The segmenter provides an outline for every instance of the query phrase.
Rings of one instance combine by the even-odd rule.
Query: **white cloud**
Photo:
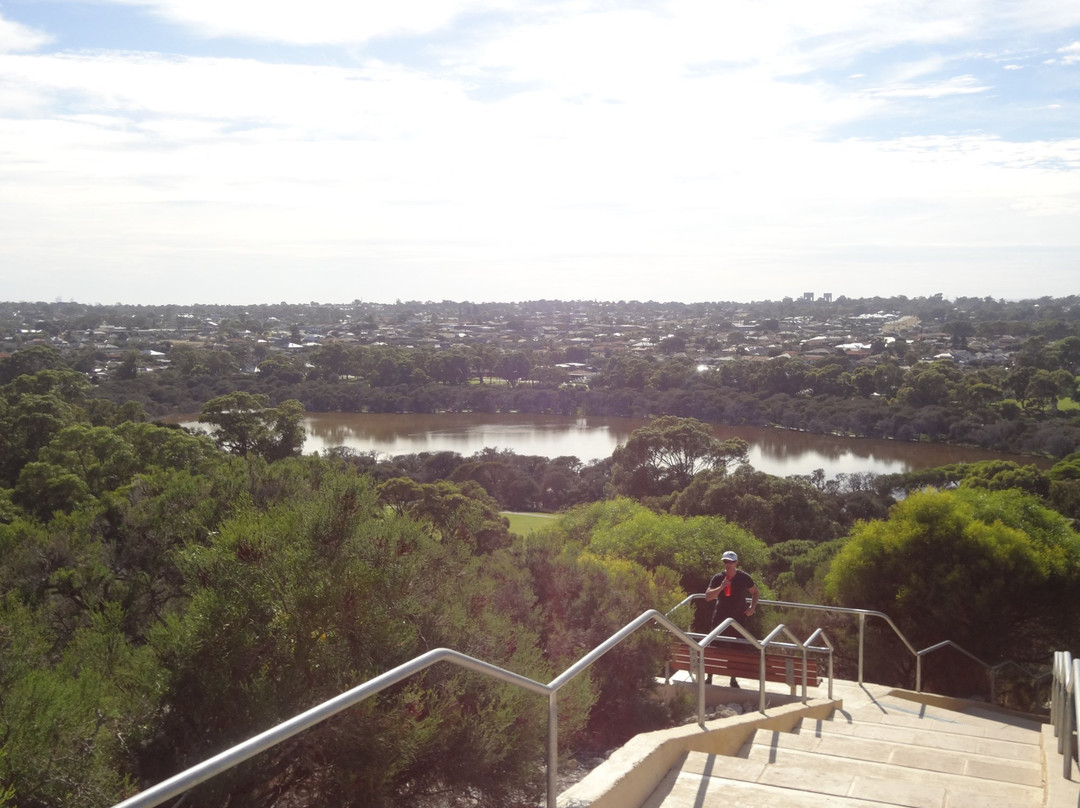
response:
[[[0,55],[0,224],[7,254],[41,276],[75,264],[135,278],[141,265],[184,274],[206,265],[206,281],[226,283],[225,267],[257,267],[264,279],[277,270],[306,281],[359,266],[377,267],[380,284],[408,283],[387,297],[485,297],[464,281],[497,271],[504,299],[512,282],[535,285],[534,296],[556,297],[594,282],[593,297],[626,277],[686,277],[688,298],[724,296],[689,281],[695,271],[714,278],[718,267],[739,267],[747,280],[788,268],[880,266],[900,274],[903,255],[968,251],[965,263],[1029,245],[1076,251],[1080,141],[1033,137],[1027,143],[972,131],[963,116],[923,123],[930,136],[879,125],[877,115],[897,104],[921,112],[975,98],[994,104],[988,82],[956,63],[978,50],[965,43],[975,29],[1001,31],[1004,23],[984,8],[1011,17],[1010,3],[858,1],[824,4],[699,0],[613,5],[458,2],[304,7],[304,20],[290,19],[296,4],[161,1],[142,5],[202,33],[305,43],[350,42],[440,30],[439,35],[380,50],[383,60],[337,50],[338,65],[266,61],[101,51]],[[1073,4],[1041,2],[1048,19],[1067,17]],[[339,282],[337,299],[375,298]],[[447,33],[465,17],[474,21],[463,40]],[[866,135],[858,139],[836,134],[853,123]],[[333,294],[306,292],[299,299],[331,299]]]
[[[443,27],[467,13],[479,13],[502,5],[499,0],[395,0],[391,2],[356,2],[352,0],[308,0],[302,4],[288,0],[106,0],[118,4],[145,7],[161,17],[210,37],[236,37],[306,45],[319,44],[356,44],[387,36],[425,34]]]
[[[1066,64],[1070,65],[1080,63],[1080,42],[1074,42],[1067,46],[1061,48],[1057,51],[1063,54],[1062,61]]]
[[[990,87],[980,82],[976,77],[968,75],[954,77],[949,79],[929,81],[917,84],[900,84],[875,91],[876,95],[883,97],[910,98],[926,98],[931,99],[954,95],[981,93],[988,91]]]
[[[26,52],[34,51],[52,42],[52,37],[45,33],[7,19],[0,13],[0,54]]]

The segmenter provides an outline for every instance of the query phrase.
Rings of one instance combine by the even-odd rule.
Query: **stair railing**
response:
[[[1080,700],[1077,696],[1078,684],[1080,680],[1080,660],[1074,660],[1068,651],[1059,651],[1054,653],[1051,713],[1051,721],[1058,740],[1058,752],[1063,757],[1063,777],[1067,780],[1071,779],[1071,768],[1074,755],[1074,733],[1080,725]]]
[[[1013,661],[1007,661],[993,665],[982,660],[951,640],[947,640],[918,651],[888,615],[880,611],[825,605],[799,603],[759,599],[759,606],[766,605],[786,609],[821,611],[858,616],[859,627],[857,676],[859,685],[865,684],[864,676],[865,635],[867,618],[873,617],[884,620],[899,639],[914,657],[916,669],[915,680],[915,691],[922,693],[922,662],[924,656],[946,647],[952,647],[982,666],[987,670],[990,680],[990,702],[996,704],[996,673],[1007,666],[1019,667],[1034,683],[1051,676],[1050,672],[1036,673]],[[669,616],[682,607],[695,600],[704,599],[705,595],[701,593],[688,596],[677,606],[668,612]],[[828,658],[832,665],[832,653]]]
[[[858,684],[864,684],[864,668],[865,626],[867,617],[879,617],[887,623],[916,659],[917,673],[917,690],[921,681],[921,656],[888,615],[878,611],[812,604],[798,603],[760,599],[758,602],[759,606],[765,605],[788,609],[796,609],[848,614],[858,616],[859,620],[858,669]],[[666,614],[670,615],[692,601],[706,598],[703,593],[691,594]]]
[[[821,629],[816,630],[806,642],[800,641],[788,627],[782,624],[777,626],[764,638],[759,640],[733,618],[727,618],[706,635],[689,634],[697,639],[697,647],[691,657],[698,685],[698,724],[704,726],[705,679],[704,664],[704,649],[718,641],[747,643],[760,652],[759,684],[759,710],[765,713],[766,705],[766,653],[772,648],[798,651],[802,657],[802,682],[801,701],[805,704],[808,698],[808,657],[810,653],[828,656],[829,673],[828,698],[833,698],[833,647]],[[743,636],[742,640],[722,635],[730,626]],[[791,642],[784,642],[778,638],[785,635]],[[814,645],[820,641],[823,645]]]
[[[547,807],[555,808],[557,796],[558,724],[557,697],[559,690],[586,670],[603,655],[648,623],[657,622],[698,655],[697,669],[703,674],[702,648],[717,637],[727,626],[727,620],[699,642],[672,622],[668,615],[705,594],[696,594],[688,597],[666,615],[654,610],[648,610],[618,631],[547,684],[542,683],[450,649],[440,648],[430,651],[216,755],[117,804],[113,808],[151,808],[168,800],[358,703],[439,662],[447,662],[548,697]],[[814,652],[827,654],[829,662],[829,698],[832,698],[833,646],[820,628],[802,643],[784,626],[779,626],[763,641],[756,640],[737,623],[730,622],[764,654],[767,646],[797,648],[804,654]],[[885,620],[918,660],[917,683],[921,689],[921,657],[888,616],[880,612],[840,607],[762,600],[758,603],[782,608],[814,610],[852,614],[860,618],[858,683],[863,685],[863,655],[866,617],[878,617]],[[1080,673],[1079,662],[1067,677],[1069,697],[1076,706],[1075,683]],[[704,679],[703,675],[699,679],[698,722],[704,724]],[[775,639],[782,632],[794,641],[789,645]],[[766,709],[762,695],[761,710]]]
[[[215,776],[405,679],[439,662],[447,662],[548,697],[547,807],[555,808],[557,799],[558,733],[557,695],[560,689],[582,673],[602,656],[645,625],[655,621],[685,643],[697,649],[697,643],[665,615],[655,610],[648,610],[618,631],[546,685],[532,679],[450,649],[440,648],[430,651],[216,755],[117,804],[113,808],[150,808],[182,794],[197,785]],[[699,720],[703,720],[704,703],[699,706]]]

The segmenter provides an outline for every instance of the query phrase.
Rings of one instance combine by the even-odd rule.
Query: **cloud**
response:
[[[27,52],[35,51],[53,41],[50,35],[13,21],[6,19],[0,14],[0,54]]]
[[[355,2],[351,0],[308,0],[302,4],[285,0],[109,0],[118,4],[142,7],[164,19],[192,30],[205,37],[232,37],[304,45],[357,44],[388,36],[416,36],[442,28],[464,15],[481,13],[501,5],[500,0],[395,0],[391,2]]]
[[[1067,46],[1058,49],[1059,53],[1063,54],[1062,60],[1064,64],[1071,65],[1080,63],[1080,42],[1074,42]]]
[[[831,4],[698,0],[626,4],[474,2],[315,5],[298,20],[294,3],[129,2],[202,35],[296,43],[349,43],[341,49],[312,51],[258,48],[270,58],[190,56],[119,50],[10,51],[0,61],[0,225],[7,257],[51,283],[75,283],[74,265],[136,283],[142,267],[233,287],[233,299],[244,299],[244,272],[288,276],[298,290],[324,276],[330,292],[270,293],[270,299],[377,299],[356,287],[359,268],[388,290],[383,297],[456,298],[604,296],[604,288],[640,298],[658,277],[682,279],[688,298],[727,297],[709,284],[727,269],[748,281],[787,271],[879,270],[910,281],[904,265],[917,254],[940,275],[961,264],[984,268],[995,249],[1019,262],[1025,246],[1075,254],[1080,141],[1003,135],[1016,116],[998,105],[997,81],[1001,43],[968,40],[1004,30],[1005,3],[979,4],[995,14],[968,14],[971,4],[847,1]],[[1060,21],[1073,7],[1045,1],[1037,8]],[[1008,77],[1015,83],[1033,80],[1040,67]],[[210,52],[228,55],[230,43],[216,42]],[[357,45],[381,36],[377,49]],[[1023,25],[1042,24],[1034,10]]]
[[[986,92],[992,88],[980,82],[976,77],[969,75],[964,75],[942,80],[930,81],[918,84],[901,84],[876,90],[874,94],[882,97],[905,98],[923,98],[932,99],[955,95],[963,95]]]

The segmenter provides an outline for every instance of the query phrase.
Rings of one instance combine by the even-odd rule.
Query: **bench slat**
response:
[[[718,674],[748,679],[758,679],[760,675],[760,652],[753,649],[743,649],[736,646],[709,646],[705,648],[705,674]],[[803,656],[793,656],[765,653],[765,680],[790,684],[801,684]],[[691,649],[682,642],[674,642],[670,648],[668,665],[670,670],[682,670],[695,672],[691,662]],[[820,683],[817,659],[807,658],[807,685],[816,686]]]

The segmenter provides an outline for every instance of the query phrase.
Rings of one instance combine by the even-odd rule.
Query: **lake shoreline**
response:
[[[303,424],[307,433],[303,453],[323,452],[339,446],[359,452],[371,452],[390,457],[450,450],[467,458],[484,451],[512,451],[518,455],[548,457],[572,456],[587,464],[606,459],[636,429],[649,424],[650,419],[615,416],[572,416],[519,413],[471,413],[451,412],[431,414],[307,412]],[[1056,461],[1044,457],[1009,454],[960,445],[823,434],[777,426],[734,427],[711,423],[717,437],[724,439],[735,437],[748,441],[750,464],[757,470],[781,477],[810,474],[821,468],[829,478],[851,473],[899,473],[962,462],[1006,460],[1047,470]],[[177,413],[159,420],[206,432],[206,426],[198,423],[198,413]]]

